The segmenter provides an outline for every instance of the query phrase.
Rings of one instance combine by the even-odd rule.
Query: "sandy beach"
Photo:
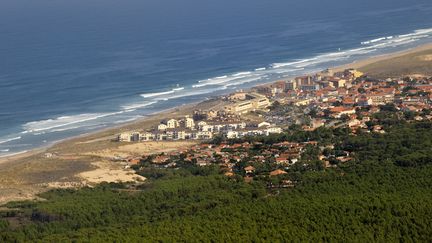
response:
[[[375,56],[365,59],[357,60],[351,63],[332,68],[336,71],[341,71],[348,68],[360,69],[360,70],[374,63],[397,58],[403,56],[421,52],[429,51],[432,50],[432,43],[428,43],[428,44],[421,45],[416,47],[388,54],[381,55]]]
[[[189,147],[197,142],[155,142],[135,144],[129,144],[112,142],[116,135],[122,131],[143,130],[152,128],[163,119],[170,118],[179,118],[192,113],[196,109],[217,109],[225,104],[220,100],[209,100],[200,103],[190,104],[170,109],[130,123],[71,138],[46,147],[37,149],[24,153],[8,157],[0,158],[0,204],[10,201],[35,198],[38,193],[54,188],[74,187],[87,185],[91,186],[104,181],[109,182],[144,181],[145,178],[138,176],[131,170],[118,163],[114,163],[109,159],[115,156],[137,156],[150,153],[168,152]],[[385,66],[387,61],[405,57],[416,58],[421,62],[432,63],[432,55],[428,54],[432,49],[432,44],[428,44],[391,54],[372,57],[364,60],[360,60],[332,69],[339,70],[350,68],[355,68],[364,71],[372,70],[371,64],[379,63]],[[52,153],[56,156],[46,156]]]
[[[102,182],[139,182],[146,181],[143,177],[136,175],[132,169],[126,168],[124,164],[112,162],[111,158],[117,156],[123,157],[145,155],[143,154],[168,152],[189,147],[198,142],[194,141],[155,142],[135,144],[112,142],[118,133],[125,131],[149,129],[159,123],[161,119],[172,118],[179,118],[192,113],[196,109],[208,109],[217,108],[222,105],[220,101],[210,100],[196,104],[189,104],[167,110],[130,123],[82,135],[61,141],[49,146],[29,151],[21,154],[8,157],[0,158],[0,204],[17,200],[26,200],[36,198],[36,194],[55,188],[74,188],[84,186],[93,186]]]

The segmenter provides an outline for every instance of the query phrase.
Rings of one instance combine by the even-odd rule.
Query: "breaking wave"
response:
[[[21,154],[28,152],[28,150],[23,150],[25,151],[21,151],[14,153],[7,153],[9,154],[0,155],[0,158],[8,157]]]
[[[147,107],[156,103],[158,102],[156,101],[152,101],[150,102],[138,103],[122,106],[123,110],[127,112],[135,111],[137,109]]]
[[[160,96],[171,94],[175,93],[176,91],[180,91],[184,89],[184,87],[176,87],[178,88],[173,88],[172,90],[161,92],[149,93],[145,94],[141,94],[142,97],[145,98],[150,98]]]
[[[170,96],[163,98],[156,98],[157,101],[166,101],[179,98],[194,96],[211,93],[218,91],[227,89],[227,87],[223,86],[218,88],[199,90],[193,90],[185,92],[184,93],[172,96]]]
[[[144,98],[149,98],[163,95],[170,94],[176,92],[173,90],[170,91],[162,92],[155,93],[143,94],[140,95]]]
[[[72,116],[65,116],[59,117],[55,119],[50,119],[39,121],[30,122],[23,125],[23,129],[30,133],[36,133],[43,134],[43,132],[59,128],[86,122],[91,121],[110,116],[112,116],[124,113],[124,111],[118,111],[120,112],[105,113],[83,114],[76,115]],[[68,129],[64,129],[65,130],[75,129],[77,127],[68,127]]]
[[[4,144],[12,141],[18,140],[22,138],[21,136],[16,136],[18,137],[9,138],[2,140],[0,140],[0,144]]]
[[[423,39],[432,37],[432,28],[428,29],[420,29],[408,34],[399,35],[391,36],[381,37],[359,43],[364,47],[357,48],[341,51],[322,54],[315,57],[304,59],[283,63],[274,63],[270,66],[274,69],[278,69],[286,67],[290,67],[303,68],[334,61],[340,61],[351,58],[356,57],[367,54],[372,53],[392,47],[396,47],[412,43]]]

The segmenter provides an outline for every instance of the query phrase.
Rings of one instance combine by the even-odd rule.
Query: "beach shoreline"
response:
[[[121,130],[144,122],[153,117],[162,115],[166,114],[170,114],[176,110],[181,108],[192,107],[198,104],[200,102],[195,102],[189,104],[178,106],[179,107],[170,108],[157,112],[150,114],[136,120],[104,128],[70,137],[66,138],[56,141],[54,141],[46,145],[26,151],[20,152],[16,154],[11,155],[7,155],[3,157],[0,157],[0,164],[10,162],[37,154],[42,153],[55,146],[64,143],[70,142],[75,140],[84,139],[94,136],[99,136],[105,133],[109,133],[115,130]]]
[[[10,201],[35,198],[37,194],[53,188],[61,188],[72,185],[93,185],[105,180],[104,173],[107,174],[106,179],[111,182],[117,182],[115,175],[124,178],[118,182],[128,179],[133,178],[132,171],[125,170],[121,165],[113,163],[109,158],[119,154],[140,156],[147,153],[164,152],[168,149],[173,150],[186,148],[197,142],[188,141],[184,142],[167,141],[137,146],[129,144],[111,142],[120,132],[147,130],[156,126],[161,120],[171,118],[179,118],[192,114],[194,110],[207,110],[221,108],[225,103],[220,99],[208,99],[208,100],[186,104],[160,111],[146,116],[133,121],[74,136],[19,154],[0,158],[0,204]],[[375,56],[355,61],[351,63],[329,68],[335,71],[339,71],[349,68],[359,69],[370,64],[432,49],[432,43],[427,44],[388,54]],[[276,82],[272,81],[255,85],[251,88]],[[51,154],[58,157],[50,158]],[[108,171],[113,171],[113,173],[105,173]]]
[[[432,43],[426,43],[428,44],[424,44],[399,51],[394,52],[390,53],[373,56],[369,58],[364,59],[356,60],[353,62],[332,68],[335,71],[341,71],[345,69],[350,68],[358,69],[360,68],[377,62],[386,60],[414,53],[428,50],[432,49]]]
[[[167,115],[179,109],[188,108],[193,108],[203,101],[201,101],[182,105],[146,115],[143,117],[133,121],[111,126],[93,131],[62,139],[57,141],[51,142],[50,144],[13,155],[0,157],[0,164],[11,162],[30,156],[41,153],[59,144],[65,143],[79,139],[84,139],[95,136],[100,136],[106,133],[111,133],[115,131],[127,129],[145,122],[153,117],[163,115]],[[350,63],[328,68],[337,71],[341,71],[348,68],[352,68],[357,69],[373,63],[398,57],[409,54],[426,50],[432,49],[432,43],[425,44],[395,52],[373,56],[363,59],[356,60]],[[253,85],[251,88],[270,84],[276,81],[270,81],[268,82],[261,83]]]

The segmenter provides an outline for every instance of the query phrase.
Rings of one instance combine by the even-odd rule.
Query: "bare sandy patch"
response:
[[[423,61],[432,61],[432,55],[423,55],[416,57],[418,60]]]
[[[155,141],[153,142],[148,142],[132,143],[121,145],[116,148],[106,149],[85,153],[84,155],[100,157],[106,159],[119,158],[117,157],[125,158],[133,156],[139,156],[152,154],[165,153],[169,152],[182,150],[190,148],[190,147],[199,143],[199,141],[165,141],[161,142]]]
[[[142,182],[146,180],[146,178],[136,174],[133,170],[129,169],[121,168],[120,164],[108,161],[102,161],[98,162],[91,163],[97,167],[95,170],[83,172],[77,175],[89,184],[95,184],[105,182]]]
[[[19,201],[30,200],[35,199],[35,194],[34,190],[28,190],[28,188],[22,188],[18,189],[14,188],[0,188],[0,205],[2,205],[8,202],[13,201]]]
[[[175,151],[183,149],[186,149],[198,143],[197,141],[167,141],[165,142],[147,142],[137,143],[125,145],[119,147],[118,150],[119,151],[136,154],[154,154],[158,153]]]

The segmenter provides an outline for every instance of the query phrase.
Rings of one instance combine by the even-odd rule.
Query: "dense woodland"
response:
[[[81,241],[109,242],[178,241],[234,241],[238,242],[259,241],[280,242],[284,241],[335,242],[432,242],[432,122],[395,122],[395,118],[382,113],[378,121],[385,126],[386,134],[366,133],[351,135],[344,129],[319,129],[312,132],[305,132],[294,129],[280,136],[254,138],[267,143],[272,143],[286,139],[297,141],[315,140],[322,144],[335,144],[334,151],[327,152],[348,151],[355,155],[353,160],[327,169],[322,166],[292,166],[287,175],[297,182],[294,188],[268,189],[264,181],[245,183],[240,176],[229,178],[219,174],[218,168],[184,168],[176,170],[165,169],[146,183],[138,187],[118,184],[104,184],[94,188],[85,188],[78,190],[55,190],[40,195],[46,201],[8,203],[8,209],[1,211],[0,226],[0,242],[38,241],[42,242]]]

